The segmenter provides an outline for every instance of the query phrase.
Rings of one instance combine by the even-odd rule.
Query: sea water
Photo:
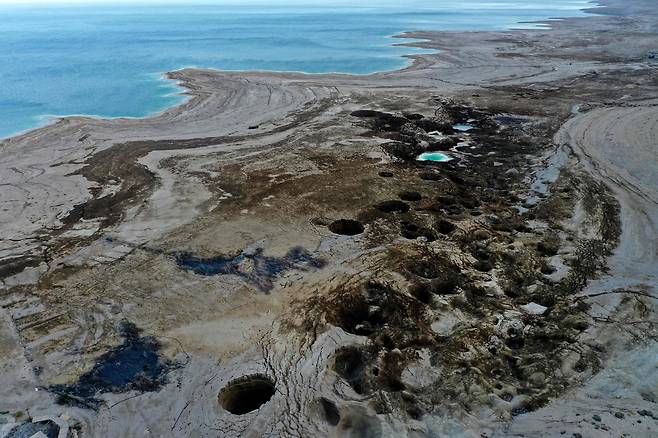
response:
[[[504,0],[493,2],[442,0],[413,0],[337,1],[331,6],[317,0],[259,1],[269,6],[258,6],[254,0],[226,3],[219,0],[214,4],[189,6],[163,5],[122,5],[36,6],[0,5],[0,138],[45,124],[52,116],[83,114],[105,117],[141,117],[156,113],[181,101],[176,84],[163,79],[162,73],[190,66],[235,70],[298,71],[310,73],[340,72],[354,74],[365,74],[402,68],[411,62],[405,56],[424,52],[418,49],[393,45],[405,41],[390,38],[402,32],[417,30],[490,30],[537,26],[528,22],[556,17],[579,16],[591,3],[580,0]]]

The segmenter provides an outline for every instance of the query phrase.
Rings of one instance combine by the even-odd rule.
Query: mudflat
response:
[[[72,116],[0,143],[0,412],[0,436],[30,436],[38,431],[76,436],[592,436],[656,436],[658,387],[656,331],[658,204],[658,9],[648,0],[604,0],[591,17],[550,22],[551,29],[496,32],[422,32],[400,35],[423,40],[413,45],[439,50],[436,54],[416,56],[407,70],[364,76],[245,72],[186,69],[168,74],[187,90],[187,102],[154,118],[104,120]],[[415,158],[430,151],[453,158],[445,162],[420,161]]]

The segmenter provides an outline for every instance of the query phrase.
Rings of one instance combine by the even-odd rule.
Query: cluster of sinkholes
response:
[[[374,217],[384,215],[407,214],[411,209],[410,203],[420,202],[423,198],[422,194],[416,191],[409,190],[405,190],[398,193],[398,199],[382,201],[374,205],[368,210],[358,215],[359,220],[347,219],[339,219],[332,222],[327,225],[328,229],[334,234],[346,236],[356,236],[365,232],[365,227],[364,222],[367,223]],[[403,237],[413,240],[423,236],[430,243],[438,238],[435,232],[432,230],[407,220],[401,222],[401,233]],[[455,225],[444,219],[439,219],[437,223],[437,231],[441,234],[447,235],[451,233],[456,229]]]
[[[228,383],[219,393],[218,400],[223,409],[235,415],[244,415],[257,410],[269,401],[276,392],[276,386],[272,379],[265,375],[261,374],[254,374],[247,376],[243,376]]]
[[[271,400],[276,391],[276,386],[274,380],[263,374],[253,374],[230,381],[225,387],[221,389],[218,395],[218,401],[221,407],[228,412],[234,415],[244,415],[256,411]],[[337,426],[341,419],[340,411],[336,404],[332,401],[324,397],[316,398],[316,406],[322,418],[331,426]],[[347,363],[344,365],[345,373],[353,373],[352,367],[358,366],[359,359],[356,359],[355,363]],[[350,362],[349,357],[345,361]],[[355,376],[356,380],[360,376]]]
[[[341,219],[325,224],[332,233],[345,236],[356,236],[365,232],[366,225],[380,218],[400,217],[400,233],[402,237],[411,240],[423,238],[428,242],[436,241],[440,235],[448,235],[457,229],[456,225],[443,218],[437,218],[433,226],[416,222],[413,218],[405,216],[417,208],[436,212],[445,210],[450,215],[458,215],[462,213],[465,207],[474,208],[479,207],[479,201],[465,196],[461,197],[459,202],[452,197],[438,196],[435,204],[427,204],[429,202],[423,194],[414,190],[403,190],[397,193],[398,199],[384,200],[363,210],[357,215],[356,220],[350,219]],[[434,181],[444,179],[440,174],[433,172],[421,172],[419,175],[421,179]],[[383,171],[378,174],[386,178],[394,177],[393,172]],[[423,200],[427,201],[422,206],[412,207]]]
[[[339,219],[329,224],[328,227],[331,232],[335,234],[347,236],[355,236],[363,233],[365,230],[364,224],[356,220],[348,219]],[[410,210],[410,206],[405,202],[398,200],[390,200],[381,202],[374,206],[374,209],[380,212],[389,214],[394,213],[405,213]],[[400,195],[413,201],[421,199],[421,195],[415,192],[404,192]]]

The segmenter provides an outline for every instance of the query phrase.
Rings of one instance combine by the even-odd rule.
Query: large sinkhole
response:
[[[360,222],[352,220],[346,219],[341,219],[331,223],[329,226],[329,230],[334,233],[341,235],[352,236],[360,234],[364,232],[364,226]]]
[[[256,410],[269,401],[275,392],[275,386],[273,381],[269,377],[259,374],[254,375],[245,376],[232,381],[220,391],[218,398],[220,405],[229,412],[236,415],[243,415]]]

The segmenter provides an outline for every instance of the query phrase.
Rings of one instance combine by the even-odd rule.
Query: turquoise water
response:
[[[454,130],[462,132],[466,132],[471,130],[474,129],[474,126],[469,124],[457,124],[453,126],[453,128]]]
[[[189,66],[208,67],[230,70],[301,71],[311,73],[336,72],[364,74],[401,68],[410,62],[401,55],[419,53],[417,49],[391,46],[398,41],[389,37],[404,31],[419,30],[489,30],[528,26],[517,23],[548,18],[583,15],[580,9],[590,5],[582,0],[504,0],[493,2],[438,0],[381,1],[374,3],[344,1],[331,7],[303,4],[291,1],[265,7],[246,4],[186,6],[0,6],[0,138],[46,123],[49,116],[81,114],[109,117],[141,117],[158,112],[181,101],[174,84],[162,79],[162,73]]]
[[[427,152],[419,155],[416,159],[419,161],[444,162],[451,161],[453,158],[445,154],[438,152]]]

